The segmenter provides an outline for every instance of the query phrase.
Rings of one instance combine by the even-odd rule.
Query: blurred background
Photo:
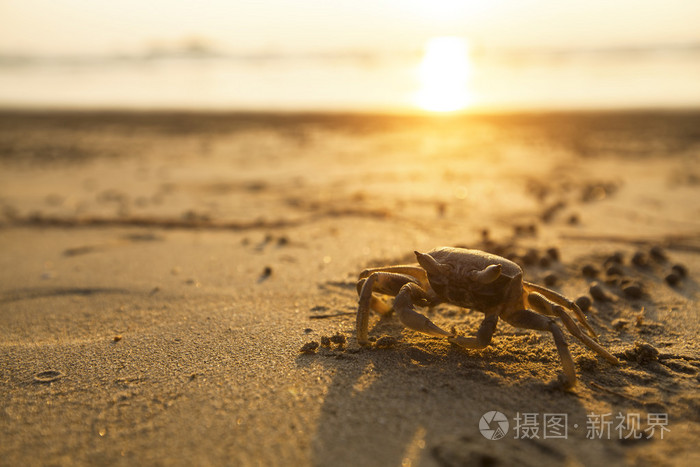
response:
[[[81,0],[0,0],[0,429],[0,465],[204,464],[221,465],[665,465],[678,459],[698,467],[699,391],[700,151],[700,0]],[[524,265],[526,279],[593,303],[588,315],[607,349],[628,359],[622,369],[598,362],[581,345],[570,346],[581,382],[576,395],[554,389],[560,360],[549,336],[499,325],[492,347],[472,354],[406,330],[394,319],[372,321],[372,336],[390,336],[392,351],[360,351],[355,339],[356,275],[367,267],[414,262],[414,251],[428,251],[440,245],[460,245],[498,252]],[[664,441],[589,439],[582,427],[566,440],[503,439],[497,450],[476,430],[486,405],[508,415],[541,411],[568,415],[571,426],[584,426],[587,414],[667,412],[671,432]],[[482,315],[440,305],[428,313],[441,326],[464,335],[476,333]],[[320,346],[316,356],[298,353],[309,344],[337,334],[348,345]],[[580,272],[585,264],[600,272],[596,281]]]
[[[691,108],[700,106],[700,2],[685,0],[592,0],[585,2],[562,2],[551,0],[446,0],[302,1],[152,0],[148,1],[0,0],[0,106],[7,108],[75,108],[202,109],[279,111],[298,110],[436,112],[519,110]]]

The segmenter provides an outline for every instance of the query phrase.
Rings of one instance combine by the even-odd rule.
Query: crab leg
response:
[[[548,315],[553,315],[559,317],[569,331],[573,335],[586,345],[611,363],[617,365],[620,361],[596,342],[584,334],[565,310],[563,307],[549,300],[544,296],[536,292],[534,292],[528,295],[528,300],[535,310]]]
[[[392,266],[373,268],[369,268],[362,271],[357,279],[363,279],[376,272],[382,272],[398,274],[409,276],[414,279],[420,284],[422,288],[427,289],[429,284],[428,281],[426,271],[419,266],[407,265],[395,265],[397,266]]]
[[[550,331],[553,337],[561,360],[563,371],[561,378],[562,385],[567,389],[574,388],[576,381],[576,375],[574,363],[568,349],[568,345],[560,328],[552,318],[546,317],[529,310],[519,310],[502,316],[504,320],[515,327],[545,331]]]
[[[378,298],[375,294],[371,294],[369,308],[382,315],[386,315],[390,313],[393,309],[390,305]],[[358,296],[360,296],[363,287],[367,279],[361,279],[357,284],[357,288]]]
[[[523,281],[524,288],[529,291],[538,292],[550,300],[564,307],[571,309],[575,314],[579,322],[584,326],[591,337],[597,339],[597,335],[587,321],[585,316],[577,304],[564,296],[552,290],[530,282]]]
[[[358,343],[363,346],[368,344],[369,313],[371,308],[378,309],[379,312],[386,311],[386,305],[372,295],[375,292],[396,296],[404,286],[408,284],[412,284],[418,287],[416,278],[408,275],[391,272],[386,272],[376,271],[369,274],[366,278],[358,282],[359,296],[359,300],[356,325]]]
[[[464,348],[473,349],[482,349],[486,347],[490,344],[492,337],[497,325],[498,319],[498,312],[486,315],[479,328],[476,337],[471,337],[453,336],[448,338],[448,341]]]

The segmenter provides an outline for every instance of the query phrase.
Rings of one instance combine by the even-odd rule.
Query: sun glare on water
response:
[[[448,36],[432,38],[427,42],[422,60],[419,67],[420,88],[415,97],[415,103],[420,109],[436,112],[451,112],[464,109],[471,104],[472,98],[468,85],[469,78],[471,73],[471,65],[468,42],[464,38]]]

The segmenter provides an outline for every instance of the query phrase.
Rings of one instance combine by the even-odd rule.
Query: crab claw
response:
[[[502,265],[500,264],[494,264],[488,266],[482,270],[478,271],[471,271],[469,274],[469,278],[477,282],[484,284],[488,284],[494,282],[501,275]]]

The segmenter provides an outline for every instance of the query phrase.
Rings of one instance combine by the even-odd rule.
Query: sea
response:
[[[593,49],[470,49],[466,63],[458,67],[462,89],[451,94],[438,79],[425,82],[425,52],[420,50],[376,51],[366,50],[325,53],[230,53],[206,50],[182,50],[140,54],[70,55],[64,56],[0,55],[0,108],[41,109],[177,109],[267,111],[364,111],[415,112],[448,110],[453,112],[521,110],[632,109],[687,109],[700,107],[700,43],[641,47]],[[441,91],[442,104],[433,107],[420,98]],[[455,73],[448,66],[431,74],[448,79]]]

